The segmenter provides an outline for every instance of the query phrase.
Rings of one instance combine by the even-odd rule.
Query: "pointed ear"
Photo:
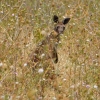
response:
[[[70,19],[71,18],[65,18],[63,21],[63,23],[64,25],[68,23]]]
[[[58,21],[58,16],[54,15],[53,18],[53,20],[56,24]]]

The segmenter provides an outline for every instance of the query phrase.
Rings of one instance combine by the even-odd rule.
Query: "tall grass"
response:
[[[53,25],[52,16],[57,14],[61,19],[64,17],[70,17],[71,20],[67,27],[63,36],[61,36],[61,42],[58,48],[59,58],[59,62],[55,66],[56,73],[58,73],[57,82],[58,88],[63,92],[57,93],[52,89],[51,91],[48,87],[46,90],[44,100],[100,100],[100,9],[100,4],[99,0],[75,0],[77,1],[69,0],[53,0],[49,1],[45,0],[1,0],[0,3],[0,100],[35,100],[35,94],[37,90],[33,88],[37,85],[34,83],[34,78],[31,69],[27,64],[29,55],[39,41],[46,35],[53,29]]]

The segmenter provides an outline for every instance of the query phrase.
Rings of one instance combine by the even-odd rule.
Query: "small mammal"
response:
[[[58,58],[57,47],[59,43],[60,39],[60,35],[63,34],[63,33],[65,29],[66,24],[69,22],[70,18],[66,18],[62,21],[60,23],[58,16],[54,15],[53,17],[53,21],[56,23],[52,32],[48,35],[37,45],[35,49],[30,55],[30,63],[32,66],[33,72],[33,76],[34,78],[32,79],[36,79],[35,82],[35,88],[37,89],[37,93],[36,94],[38,99],[39,96],[37,95],[42,95],[40,96],[44,97],[45,89],[46,85],[47,87],[50,86],[54,87],[55,91],[56,90],[56,86],[54,85],[56,81],[56,76],[54,70],[55,72],[54,67],[54,63],[57,63],[58,62]],[[43,79],[45,80],[40,80]]]
[[[53,18],[54,23],[56,23],[52,32],[48,35],[36,46],[35,50],[31,53],[30,57],[30,61],[31,61],[33,65],[33,69],[36,70],[36,67],[41,68],[41,67],[44,68],[43,66],[48,65],[48,64],[51,59],[51,62],[56,63],[58,62],[58,58],[57,47],[59,43],[61,33],[62,35],[64,31],[67,23],[69,22],[70,18],[66,18],[62,21],[60,23],[58,16],[54,15]]]

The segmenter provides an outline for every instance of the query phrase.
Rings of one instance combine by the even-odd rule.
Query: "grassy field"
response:
[[[61,36],[61,42],[58,48],[59,58],[59,62],[53,66],[55,66],[55,70],[59,75],[56,80],[58,88],[61,92],[60,93],[56,92],[52,89],[46,88],[45,96],[43,100],[100,100],[100,1],[98,0],[50,0],[52,1],[44,0],[0,0],[0,100],[35,100],[35,95],[37,90],[34,88],[37,84],[33,81],[38,77],[33,77],[31,69],[27,64],[29,57],[29,55],[39,41],[53,29],[53,23],[52,19],[53,15],[58,15],[62,19],[65,17],[70,17],[71,19],[67,26],[63,36]]]

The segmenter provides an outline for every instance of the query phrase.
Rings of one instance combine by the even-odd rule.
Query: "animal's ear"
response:
[[[62,22],[64,25],[68,23],[70,19],[71,18],[65,18]]]
[[[53,21],[56,23],[59,21],[58,16],[54,15],[53,17]]]

